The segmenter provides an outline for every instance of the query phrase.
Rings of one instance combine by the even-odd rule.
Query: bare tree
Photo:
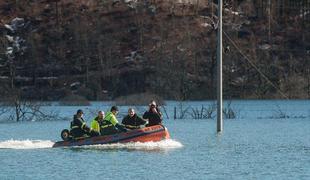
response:
[[[2,102],[0,105],[0,117],[9,121],[13,121],[17,122],[24,121],[31,121],[52,120],[58,120],[62,119],[59,114],[59,113],[53,110],[44,110],[43,107],[46,104],[42,102],[36,102],[21,100],[16,96],[10,101]]]

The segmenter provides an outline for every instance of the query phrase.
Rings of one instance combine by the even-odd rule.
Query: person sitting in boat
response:
[[[99,135],[100,133],[100,125],[103,121],[104,117],[104,111],[99,111],[97,117],[94,118],[91,122],[91,129],[94,131],[98,132]]]
[[[107,113],[105,117],[100,126],[100,131],[101,135],[108,135],[117,133],[122,132],[126,132],[127,130],[124,126],[119,124],[117,119],[116,116],[118,112],[118,108],[116,106],[112,106],[110,112]]]
[[[143,119],[147,119],[148,120],[148,124],[146,125],[147,127],[160,124],[162,123],[162,115],[159,109],[159,108],[154,100],[153,99],[149,105],[149,110],[144,113],[143,118]]]
[[[144,120],[136,114],[133,108],[129,108],[128,111],[128,115],[123,118],[122,123],[126,128],[131,129],[136,129],[140,128],[141,125],[145,125],[146,123],[146,121]]]
[[[83,118],[83,114],[84,114],[82,110],[80,108],[75,115],[74,115],[72,123],[71,121],[70,129],[70,133],[75,139],[77,138],[84,137],[95,136],[99,134],[91,130],[86,124],[86,123]]]

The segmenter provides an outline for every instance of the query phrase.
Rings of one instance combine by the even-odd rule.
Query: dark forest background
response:
[[[217,1],[205,0],[127,0],[123,1],[111,0],[0,0],[0,96],[2,100],[18,99],[37,100],[61,100],[66,99],[109,100],[136,94],[154,94],[164,99],[187,100],[214,99],[216,95],[216,42],[217,20]],[[224,0],[224,18],[223,22],[224,36],[223,74],[224,78],[224,98],[257,99],[282,98],[310,98],[310,0]]]

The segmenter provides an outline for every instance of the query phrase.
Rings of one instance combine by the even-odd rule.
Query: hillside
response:
[[[0,76],[2,97],[17,94],[26,99],[43,100],[58,100],[75,94],[91,100],[112,99],[133,94],[146,93],[156,94],[166,99],[186,100],[191,99],[211,99],[215,97],[216,71],[216,52],[217,6],[212,1],[184,0],[173,1],[165,0],[144,1],[140,0],[40,0],[36,1],[28,0],[20,1],[0,0],[1,23],[0,28]],[[290,98],[310,98],[310,2],[292,3],[297,1],[274,1],[270,4],[247,0],[225,1],[224,12],[224,98],[285,98],[281,93]]]

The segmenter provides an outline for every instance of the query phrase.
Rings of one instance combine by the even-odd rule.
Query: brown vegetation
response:
[[[203,1],[197,0],[178,1],[170,0],[133,1],[69,0],[46,0],[34,1],[30,0],[14,1],[2,0],[0,4],[1,23],[0,52],[0,80],[2,93],[18,92],[20,98],[43,100],[58,100],[74,94],[84,97],[89,100],[112,99],[133,94],[146,93],[156,94],[166,99],[176,99],[180,100],[195,99],[211,99],[215,97],[216,35],[217,22],[216,5],[210,0]],[[225,53],[224,58],[224,96],[231,98],[281,98],[279,91],[283,92],[291,98],[310,98],[309,62],[310,48],[310,26],[309,1],[278,0],[274,1],[262,0],[258,1],[232,0],[226,0],[224,8],[224,30],[228,37],[232,39],[239,49],[236,49],[228,38],[224,38]],[[6,55],[7,48],[10,44],[5,35],[24,38],[27,49],[22,53],[14,50],[14,58],[9,59]],[[3,26],[16,17],[24,18],[27,27],[17,32],[11,33]],[[268,81],[241,55],[240,50],[248,57],[270,81]]]

